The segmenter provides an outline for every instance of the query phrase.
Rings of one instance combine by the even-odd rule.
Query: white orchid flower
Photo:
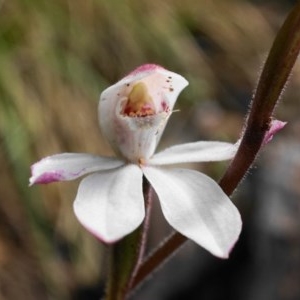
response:
[[[231,159],[236,151],[238,145],[223,142],[203,141],[173,146],[154,155],[157,145],[179,94],[189,83],[182,77],[157,65],[147,64],[138,68],[102,93],[99,104],[99,117],[101,129],[117,154],[117,158],[104,157],[78,153],[64,153],[46,157],[32,166],[32,174],[29,184],[47,183],[74,179],[87,174],[80,184],[74,204],[74,210],[78,219],[87,230],[106,243],[115,242],[135,230],[142,222],[145,216],[144,199],[142,188],[143,175],[147,178],[157,195],[164,215],[168,223],[177,231],[219,257],[226,258],[239,236],[242,224],[239,212],[216,182],[207,176],[197,171],[181,168],[167,168],[163,166],[180,163],[218,161]]]

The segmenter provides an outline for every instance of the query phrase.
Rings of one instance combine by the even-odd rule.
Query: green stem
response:
[[[261,148],[265,135],[269,129],[271,119],[274,108],[281,94],[298,55],[300,50],[300,3],[298,3],[288,16],[280,30],[274,42],[260,78],[256,92],[252,102],[250,114],[247,119],[245,129],[239,150],[229,166],[220,182],[220,185],[226,194],[230,195],[235,189],[253,163],[258,152]],[[135,287],[140,283],[160,265],[165,260],[181,246],[187,239],[179,233],[174,232],[145,260],[139,269],[132,286]]]
[[[122,300],[126,297],[128,281],[137,259],[137,245],[139,241],[141,228],[140,228],[135,231],[121,240],[117,243],[111,246],[110,261],[110,271],[109,278],[107,286],[106,295],[106,300]]]
[[[110,261],[110,270],[106,293],[106,300],[124,300],[130,291],[131,290],[131,286],[144,255],[146,244],[146,238],[149,225],[149,218],[151,207],[151,197],[152,199],[151,187],[148,181],[144,177],[143,186],[143,191],[145,200],[146,214],[143,225],[117,243],[111,246]]]

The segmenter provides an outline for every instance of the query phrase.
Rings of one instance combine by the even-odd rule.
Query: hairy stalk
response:
[[[250,113],[248,117],[245,130],[242,141],[237,153],[220,182],[221,188],[228,194],[232,193],[254,161],[256,156],[262,145],[265,135],[269,128],[272,117],[273,111],[282,93],[292,69],[298,56],[300,48],[300,3],[298,3],[288,16],[276,37],[266,62],[257,87],[253,100]]]
[[[298,55],[300,48],[300,3],[298,3],[287,17],[283,25],[279,31],[273,44],[259,81],[251,106],[251,110],[247,119],[245,128],[241,143],[237,153],[220,182],[220,185],[226,194],[230,196],[253,163],[257,154],[261,148],[265,136],[269,129],[274,108],[279,99],[288,78]],[[180,234],[175,232],[168,237],[165,242],[148,257],[139,268],[132,285],[132,289],[140,283],[150,274],[166,259],[183,244],[187,239]]]
[[[145,214],[145,219],[142,226],[143,226],[140,239],[139,248],[136,265],[135,266],[131,274],[131,275],[128,286],[128,291],[130,290],[132,286],[138,271],[143,261],[146,248],[147,244],[147,235],[149,227],[151,211],[152,207],[153,195],[153,191],[151,186],[147,179],[144,176],[143,183],[143,190],[145,202],[146,209]]]
[[[179,248],[183,243],[187,241],[186,237],[177,232],[173,231],[170,236],[165,239],[165,241],[147,257],[141,265],[135,278],[132,284],[133,290],[139,284],[159,266],[163,262]]]

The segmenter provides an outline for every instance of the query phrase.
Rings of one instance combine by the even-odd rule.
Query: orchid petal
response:
[[[123,161],[113,158],[106,157],[102,157],[81,153],[65,153],[61,154],[58,154],[44,158],[38,162],[32,165],[31,170],[32,175],[30,179],[30,185],[35,184],[43,184],[58,181],[63,181],[72,180],[77,178],[88,173],[104,170],[116,168],[125,165]]]
[[[140,67],[115,84],[103,91],[100,97],[99,106],[99,118],[101,130],[117,153],[132,162],[137,162],[139,158],[148,158],[153,155],[168,120],[171,114],[177,98],[182,89],[188,85],[188,82],[180,75],[153,64],[148,64]],[[132,96],[136,102],[150,111],[142,113],[142,108],[136,112],[135,111],[131,114],[127,112],[128,104]]]
[[[149,165],[163,165],[180,163],[199,162],[219,161],[226,160],[233,158],[239,146],[239,142],[235,144],[228,143],[224,142],[206,141],[201,141],[199,142],[189,143],[173,146],[164,150],[164,151],[158,153],[148,160]]]
[[[74,204],[74,210],[77,217],[84,227],[94,235],[104,242],[111,243],[120,239],[131,232],[139,226],[143,220],[145,215],[142,187],[142,172],[140,168],[135,165],[127,165],[117,169],[96,173],[84,178],[80,184]]]
[[[144,174],[151,184],[156,192],[160,201],[163,213],[168,223],[179,232],[192,240],[216,256],[223,258],[227,258],[231,249],[237,240],[241,230],[241,220],[239,212],[219,186],[212,179],[205,175],[196,171],[184,169],[174,169],[168,170],[151,167],[143,167]]]

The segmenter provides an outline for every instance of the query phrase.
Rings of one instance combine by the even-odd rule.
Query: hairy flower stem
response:
[[[265,135],[269,128],[272,117],[273,111],[282,93],[299,53],[300,47],[300,3],[298,3],[288,16],[277,35],[262,72],[252,104],[250,113],[248,117],[241,144],[236,155],[230,165],[220,182],[220,184],[226,194],[231,194],[237,186],[252,164],[263,143]]]
[[[259,80],[257,88],[251,105],[251,109],[248,117],[239,150],[229,166],[220,182],[220,185],[226,194],[230,196],[253,163],[263,143],[265,136],[269,129],[274,108],[283,90],[300,50],[300,3],[298,3],[288,16],[278,33],[272,47]],[[185,242],[186,238],[180,234],[175,232],[168,237],[165,242],[148,257],[145,260],[139,269],[132,285],[132,289],[140,283],[160,265],[165,260]]]
[[[132,286],[138,271],[143,261],[147,244],[147,239],[151,213],[153,197],[153,190],[150,184],[146,178],[144,176],[143,181],[143,191],[145,202],[146,209],[145,214],[145,218],[142,227],[139,244],[138,254],[136,263],[131,275],[128,286],[128,290],[130,290]]]
[[[146,214],[143,224],[139,228],[129,235],[127,236],[117,243],[111,246],[110,261],[110,270],[109,279],[107,285],[106,296],[105,300],[121,300],[125,299],[130,290],[136,274],[142,261],[144,255],[146,244],[146,238],[148,230],[151,209],[152,195],[152,189],[148,181],[144,177],[143,186],[143,191],[145,200]]]

